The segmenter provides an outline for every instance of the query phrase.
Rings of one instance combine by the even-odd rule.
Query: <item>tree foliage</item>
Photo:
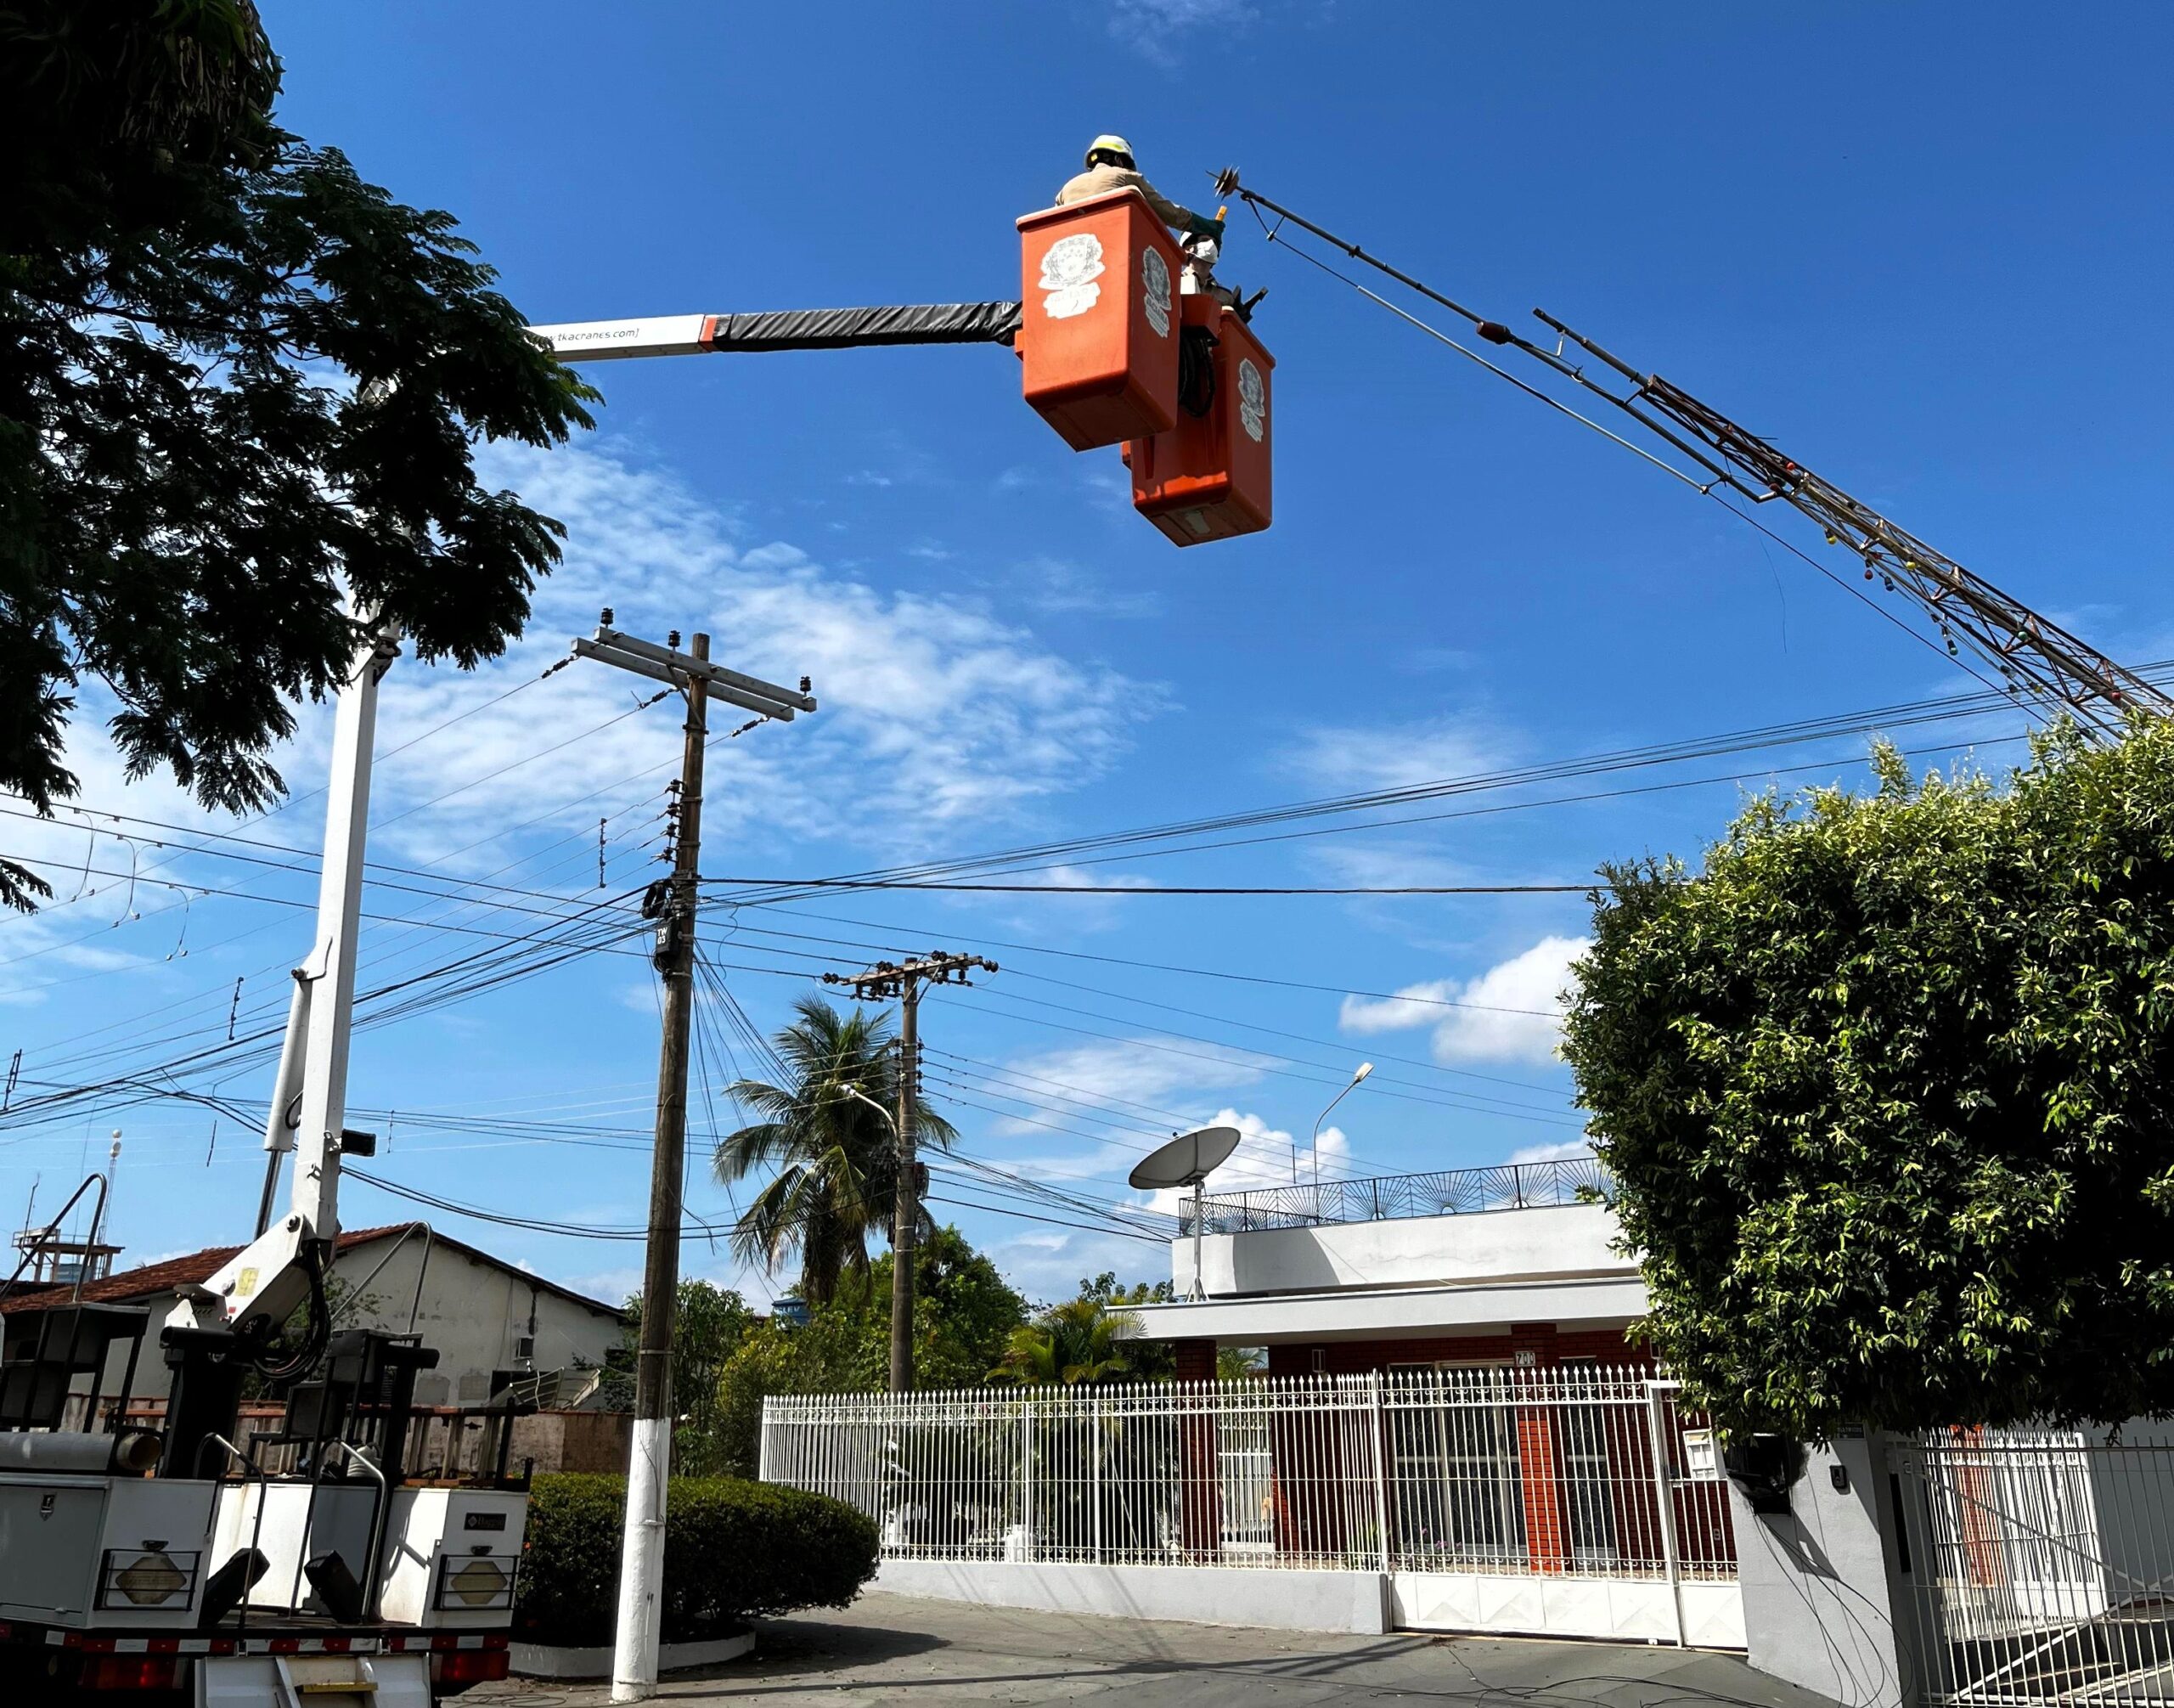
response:
[[[132,777],[166,765],[206,803],[236,811],[262,807],[284,787],[267,754],[294,730],[293,702],[337,690],[373,617],[397,623],[418,656],[473,666],[521,632],[534,579],[557,561],[558,524],[476,482],[471,453],[478,438],[563,441],[594,395],[532,338],[448,214],[401,206],[331,149],[312,146],[273,121],[279,70],[249,0],[0,0],[0,141],[10,184],[0,204],[0,785],[46,810],[77,787],[62,757],[66,724],[87,677],[118,705],[109,727]],[[50,888],[26,867],[0,861],[0,902],[25,908]]]
[[[737,1291],[720,1288],[706,1281],[683,1279],[679,1285],[673,1337],[673,1406],[679,1418],[673,1434],[674,1474],[697,1478],[723,1474],[727,1456],[717,1403],[718,1379],[724,1366],[758,1319]],[[607,1409],[632,1410],[644,1299],[639,1292],[629,1298],[620,1344],[611,1350],[600,1389],[600,1401]]]
[[[747,1332],[718,1375],[715,1401],[720,1472],[752,1477],[757,1469],[762,1404],[766,1395],[879,1390],[887,1383],[892,1255],[885,1253],[862,1274],[848,1272],[832,1299],[812,1308],[808,1322],[795,1326],[774,1316]],[[955,1227],[931,1229],[916,1245],[914,1337],[916,1380],[925,1389],[977,1384],[1003,1352],[1008,1334],[1027,1317],[1026,1304],[985,1255],[975,1251]]]
[[[1653,1343],[1731,1426],[1816,1435],[1848,1423],[1902,1428],[2164,1415],[2174,1409],[2174,725],[2137,724],[2119,746],[2088,747],[2072,730],[2055,732],[2002,787],[1976,774],[1913,780],[1892,750],[1875,754],[1881,786],[1868,798],[1830,790],[1751,803],[1694,876],[1674,860],[1614,869],[1567,1023],[1564,1044],[1602,1158],[1614,1175],[1625,1244],[1644,1253]]]
[[[1169,1281],[1123,1286],[1112,1271],[1081,1280],[1077,1297],[1046,1309],[1011,1331],[1001,1357],[988,1373],[990,1381],[1034,1384],[1090,1383],[1118,1379],[1169,1379],[1174,1373],[1174,1352],[1169,1344],[1135,1339],[1140,1320],[1129,1306],[1171,1301],[1175,1291]]]
[[[874,1574],[880,1557],[874,1521],[845,1502],[808,1491],[734,1479],[674,1475],[667,1497],[661,1624],[666,1643],[700,1642],[733,1633],[747,1620],[810,1607],[848,1605]],[[560,1474],[537,1476],[531,1491],[513,1623],[525,1640],[565,1647],[601,1646],[612,1642],[623,1536],[626,1478],[616,1474]]]
[[[732,1236],[735,1255],[774,1271],[796,1249],[800,1256],[802,1294],[814,1305],[830,1300],[845,1274],[865,1277],[869,1269],[868,1239],[872,1232],[889,1238],[896,1200],[898,1148],[891,1112],[898,1108],[897,1050],[887,1013],[842,1012],[819,996],[799,998],[795,1019],[774,1035],[774,1051],[788,1072],[782,1084],[742,1079],[729,1093],[763,1117],[719,1141],[712,1163],[717,1179],[728,1185],[767,1168],[776,1171],[741,1215]],[[947,1150],[956,1136],[949,1122],[916,1099],[915,1141]],[[933,1230],[924,1208],[920,1237]]]

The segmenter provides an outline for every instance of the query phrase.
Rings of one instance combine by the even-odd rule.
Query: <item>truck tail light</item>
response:
[[[504,1680],[510,1674],[510,1653],[502,1648],[464,1649],[438,1654],[433,1660],[433,1683],[439,1684],[470,1684]]]
[[[135,1654],[103,1654],[86,1657],[79,1678],[79,1688],[93,1690],[172,1690],[177,1688],[177,1661],[172,1655]]]

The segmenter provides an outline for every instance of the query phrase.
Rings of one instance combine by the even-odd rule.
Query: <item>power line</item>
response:
[[[977,892],[1041,894],[1090,894],[1109,899],[1159,896],[1169,897],[1426,896],[1591,893],[1611,887],[1603,880],[1563,884],[1405,886],[1174,886],[934,882],[923,880],[867,880],[847,878],[763,878],[719,877],[701,878],[703,885],[739,885],[797,888],[823,890]]]
[[[1620,375],[1635,389],[1626,397],[1598,383],[1562,351],[1547,351],[1281,206],[1239,185],[1235,172],[1219,176],[1219,188],[1251,206],[1267,237],[1516,386],[1689,484],[1892,620],[1892,614],[1721,495],[1724,487],[1754,505],[1778,499],[1821,526],[1829,544],[1844,546],[1863,561],[1865,577],[1912,600],[1936,626],[1950,660],[1980,681],[1996,685],[1961,659],[1957,635],[1997,670],[2008,693],[2054,702],[2098,735],[2113,734],[2132,709],[2164,715],[2174,709],[2174,698],[1783,454],[1763,440],[1657,374],[1642,373],[1553,316],[1535,309],[1536,318]],[[1619,409],[1704,469],[1710,477],[1703,482],[1554,400],[1279,235],[1288,221],[1471,322],[1484,340],[1513,347]],[[1259,211],[1264,206],[1280,217],[1273,229]]]

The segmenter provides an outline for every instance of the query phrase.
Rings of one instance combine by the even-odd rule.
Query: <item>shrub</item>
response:
[[[846,1606],[876,1571],[879,1542],[873,1521],[843,1502],[808,1492],[729,1478],[673,1479],[668,1495],[662,1637],[667,1642],[700,1641],[725,1634],[746,1618],[816,1606]],[[593,1474],[538,1476],[532,1491],[515,1626],[531,1640],[576,1647],[605,1644],[613,1640],[624,1508],[624,1476]]]
[[[2138,723],[2118,745],[2087,747],[2073,730],[2046,736],[2005,787],[1971,773],[1916,780],[1890,747],[1875,753],[1878,792],[1754,799],[1696,873],[1670,861],[1614,869],[1563,1037],[1600,1157],[1614,1174],[1625,1244],[1642,1253],[1652,1340],[1726,1428],[1816,1435],[1855,1423],[1895,1429],[2174,1416],[2174,722]]]

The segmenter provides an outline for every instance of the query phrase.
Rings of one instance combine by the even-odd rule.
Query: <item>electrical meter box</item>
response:
[[[1202,292],[1181,297],[1185,336],[1192,345],[1186,383],[1175,422],[1169,430],[1128,445],[1135,506],[1180,547],[1265,530],[1272,520],[1272,358],[1237,312]]]
[[[1022,241],[1022,324],[1015,346],[1022,359],[1024,397],[1076,451],[1116,444],[1161,433],[1174,422],[1178,386],[1180,256],[1174,242],[1137,189],[1126,189],[1022,217],[1017,223]]]

